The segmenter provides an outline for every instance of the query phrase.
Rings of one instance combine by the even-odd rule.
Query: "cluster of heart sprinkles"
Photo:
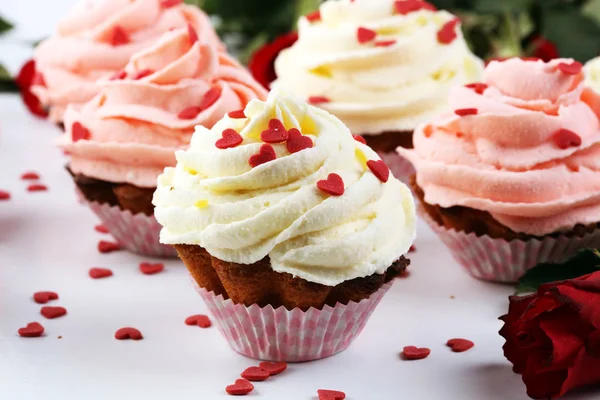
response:
[[[269,121],[267,129],[260,134],[261,141],[265,143],[260,147],[259,152],[251,156],[248,161],[249,165],[254,168],[272,161],[276,160],[277,156],[272,144],[277,144],[286,143],[286,148],[291,155],[314,146],[313,140],[308,136],[303,135],[297,128],[286,129],[282,121],[274,118]],[[335,173],[330,173],[326,179],[317,181],[317,186],[321,191],[333,196],[340,196],[344,194],[345,190],[344,183],[342,177]],[[244,139],[236,130],[230,128],[223,131],[220,138],[215,142],[215,146],[220,149],[227,149],[236,147],[243,143]],[[363,152],[364,162],[369,169],[381,182],[385,183],[388,181],[390,172],[386,164],[381,160],[367,160]],[[233,119],[240,119],[247,118],[244,113],[244,109],[237,111],[231,112],[227,115]],[[366,144],[366,141],[361,136],[353,135],[354,139],[361,143]]]
[[[431,349],[426,347],[409,346],[405,346],[401,354],[402,359],[411,361],[415,360],[419,360],[427,358],[431,353]],[[446,346],[450,348],[452,352],[459,353],[465,352],[469,350],[474,347],[474,343],[469,340],[461,338],[454,338],[446,341]]]
[[[563,150],[573,147],[579,147],[582,143],[581,137],[576,133],[568,129],[561,128],[552,134],[551,139],[557,147]],[[565,75],[577,75],[581,73],[583,66],[580,62],[574,60],[571,64],[563,62],[558,64],[557,71]],[[478,108],[465,108],[453,110],[455,114],[461,117],[468,117],[478,114]],[[488,85],[484,83],[473,83],[465,85],[465,87],[471,89],[482,96],[488,87]],[[543,60],[536,58],[525,58],[524,61],[530,61],[537,62]],[[505,60],[500,59],[495,61],[501,62]]]
[[[37,172],[29,171],[21,174],[20,178],[22,181],[29,182],[26,188],[27,192],[38,192],[47,191],[48,187],[40,182],[41,178]],[[0,201],[7,201],[11,199],[11,193],[5,190],[0,189]]]

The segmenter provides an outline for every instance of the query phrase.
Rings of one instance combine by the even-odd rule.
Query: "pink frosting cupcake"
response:
[[[81,3],[59,24],[56,35],[44,41],[37,47],[34,57],[38,73],[32,90],[45,107],[49,107],[51,120],[58,123],[63,121],[64,112],[68,104],[79,104],[90,100],[98,91],[95,83],[98,79],[107,78],[123,68],[129,61],[132,55],[148,47],[164,33],[175,28],[181,28],[190,24],[196,31],[200,40],[222,50],[224,46],[216,34],[207,15],[196,7],[182,4],[182,0],[105,0],[100,3]]]
[[[490,63],[484,74],[484,82],[455,88],[448,101],[455,111],[415,130],[414,150],[398,149],[400,154],[406,157],[415,165],[417,172],[414,188],[427,220],[451,249],[458,260],[476,277],[491,280],[514,281],[529,268],[541,262],[561,261],[583,248],[600,246],[600,124],[598,116],[599,95],[584,88],[584,76],[580,63],[565,59],[548,62],[513,59],[507,61]]]
[[[166,166],[175,166],[175,151],[188,147],[196,124],[210,128],[227,113],[245,108],[250,99],[266,99],[266,92],[240,64],[212,45],[198,40],[198,34],[189,27],[167,33],[150,47],[134,55],[124,69],[116,73],[111,78],[98,81],[99,93],[84,105],[69,105],[64,118],[66,132],[58,139],[58,144],[72,156],[69,167],[81,194],[103,220],[119,242],[133,251],[158,255],[173,255],[173,250],[158,244],[159,227],[154,219],[151,201],[157,178]],[[139,233],[145,238],[133,241],[131,229],[140,230],[141,223],[132,217],[147,220],[148,228]],[[125,217],[130,223],[122,222]],[[140,243],[147,247],[140,248]]]

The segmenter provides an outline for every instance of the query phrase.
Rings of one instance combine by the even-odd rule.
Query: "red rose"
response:
[[[556,45],[548,40],[540,36],[538,36],[532,40],[533,50],[533,56],[537,57],[547,62],[560,57],[558,49]]]
[[[573,280],[551,283],[540,286],[536,294],[523,297],[511,296],[508,314],[500,318],[505,324],[499,333],[507,340],[503,347],[505,356],[513,365],[513,371],[522,375],[529,396],[535,399],[558,398],[574,388],[600,382],[600,271]]]
[[[275,60],[281,51],[292,46],[298,39],[298,32],[292,32],[287,34],[280,36],[272,42],[267,44],[255,52],[252,56],[249,62],[248,67],[255,79],[266,88],[269,89],[270,83],[276,79],[275,66]]]
[[[44,118],[48,116],[47,110],[42,105],[37,97],[31,92],[30,88],[36,76],[35,60],[29,60],[24,64],[15,80],[20,90],[21,96],[27,108],[35,115]]]

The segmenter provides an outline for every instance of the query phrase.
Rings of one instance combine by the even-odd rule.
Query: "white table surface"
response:
[[[11,191],[12,200],[0,202],[0,400],[193,399],[226,399],[225,386],[234,382],[241,370],[257,363],[233,352],[214,326],[205,330],[183,324],[187,316],[208,311],[193,289],[183,265],[177,260],[167,261],[165,272],[150,277],[139,273],[138,264],[149,259],[124,252],[101,254],[96,249],[98,241],[108,237],[93,231],[98,219],[76,200],[73,184],[63,167],[68,160],[52,144],[60,131],[49,123],[30,116],[16,95],[0,95],[0,189]],[[511,287],[480,282],[466,276],[426,225],[421,222],[409,279],[398,280],[373,315],[362,334],[345,352],[321,361],[291,365],[286,373],[256,385],[249,398],[314,400],[319,387],[345,391],[349,400],[393,399],[526,400],[525,387],[502,355],[503,340],[497,333],[502,324],[496,318],[506,312]],[[73,0],[47,1],[23,0],[1,3],[0,13],[18,23],[18,30],[0,41],[0,60],[15,71],[32,50],[23,44],[48,34]],[[49,304],[67,307],[68,315],[49,321],[39,314],[40,306],[32,301],[34,291],[47,290],[59,292],[60,300]],[[39,172],[50,191],[29,193],[19,175],[30,170]],[[405,345],[431,347],[432,355],[423,361],[402,361],[399,355]],[[46,335],[40,338],[19,338],[17,329],[34,320],[45,325]],[[143,332],[144,341],[115,341],[114,331],[123,326],[135,326]],[[463,354],[452,353],[444,343],[455,336],[474,340],[475,348]],[[86,271],[94,266],[111,268],[115,276],[102,280],[90,280]],[[596,398],[600,394],[590,392],[567,397],[580,400]]]

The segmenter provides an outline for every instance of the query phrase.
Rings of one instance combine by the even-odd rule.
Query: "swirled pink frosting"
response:
[[[83,3],[74,8],[70,13],[59,25],[55,35],[41,43],[36,49],[34,58],[37,70],[43,77],[44,84],[32,88],[44,106],[50,107],[50,118],[56,122],[62,122],[64,112],[68,104],[79,104],[89,100],[98,92],[95,82],[99,79],[108,77],[125,66],[132,55],[148,47],[164,33],[174,28],[180,28],[191,24],[198,33],[200,40],[219,48],[224,49],[207,16],[196,7],[180,4],[176,1],[156,0],[105,0],[99,3]]]
[[[496,220],[514,231],[539,236],[571,229],[578,224],[592,224],[600,221],[600,126],[598,115],[600,101],[597,94],[583,88],[584,75],[573,60],[555,60],[549,63],[513,59],[503,62],[491,62],[484,74],[484,82],[488,88],[458,87],[451,93],[449,103],[454,110],[477,109],[444,116],[434,122],[420,126],[414,133],[414,150],[397,149],[399,153],[410,159],[417,168],[417,183],[425,191],[425,202],[443,207],[464,206],[489,212]],[[560,144],[565,135],[574,139]]]
[[[212,45],[193,40],[188,29],[179,29],[165,34],[155,45],[133,56],[118,79],[99,81],[100,93],[82,106],[69,106],[65,114],[65,134],[58,139],[58,144],[71,155],[70,169],[74,172],[106,181],[128,183],[141,187],[155,187],[157,177],[165,167],[175,165],[175,151],[187,147],[197,124],[210,128],[228,112],[243,109],[251,99],[266,99],[266,92],[244,68],[226,54],[219,51]]]

